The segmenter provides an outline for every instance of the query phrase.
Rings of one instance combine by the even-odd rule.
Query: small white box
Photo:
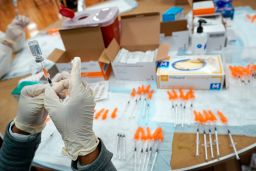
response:
[[[125,64],[112,62],[112,67],[115,77],[116,78],[122,80],[145,80],[155,80],[156,74],[156,66],[155,61],[151,62],[141,62],[133,64]]]
[[[163,61],[158,63],[157,74],[157,80],[158,88],[162,89],[179,88],[190,88],[206,90],[221,90],[223,86],[225,76],[223,66],[222,60],[221,56],[217,55],[205,55],[201,56],[185,56],[173,58],[168,61]]]
[[[212,0],[211,1],[207,1],[197,2],[193,3],[192,11],[194,16],[203,15],[207,15],[216,13],[215,12],[215,6]]]
[[[208,25],[204,27],[204,32],[208,34],[207,49],[207,51],[216,50],[221,50],[225,47],[226,43],[226,30],[223,24],[219,24],[221,25]]]
[[[86,80],[88,82],[92,82],[103,81],[104,79],[104,75],[102,73],[102,69],[100,67],[99,63],[96,61],[89,61],[87,62],[81,62],[81,75],[82,79]],[[70,72],[72,68],[71,65],[71,63],[56,63],[57,69],[58,67],[59,72],[61,72],[65,71]]]

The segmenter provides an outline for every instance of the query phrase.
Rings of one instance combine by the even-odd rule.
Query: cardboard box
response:
[[[190,34],[189,33],[187,23],[188,25],[187,20],[177,20],[179,21],[167,22],[162,22],[161,25],[161,33],[165,34],[163,35],[165,36],[164,40],[171,45],[172,45],[172,49],[178,50],[181,49],[187,49],[189,45],[189,38]],[[165,39],[168,36],[172,36],[172,38],[169,38]],[[166,41],[167,40],[169,41]]]
[[[157,74],[157,82],[158,88],[164,89],[177,88],[181,87],[184,88],[190,88],[206,90],[221,90],[223,86],[225,77],[222,60],[221,56],[217,55],[205,55],[203,56],[185,56],[173,58],[168,61],[163,61],[158,63]]]
[[[188,3],[188,0],[174,0],[174,4],[177,5],[188,5],[189,1]]]
[[[172,36],[172,33],[175,32],[184,31],[188,30],[187,24],[188,26],[187,20],[177,20],[179,21],[167,22],[161,22],[161,33],[162,33],[166,36]]]
[[[86,27],[84,28],[76,28],[70,29],[60,30],[60,34],[65,47],[66,51],[58,50],[54,50],[51,56],[53,56],[55,62],[60,72],[66,70],[70,70],[71,68],[70,62],[75,56],[81,57],[81,76],[85,78],[88,82],[95,81],[104,80],[108,80],[111,72],[112,71],[110,63],[103,60],[101,60],[103,51],[105,50],[104,43],[100,27]]]
[[[136,81],[147,80],[154,80],[156,75],[156,61],[159,61],[168,58],[169,45],[160,45],[160,14],[155,12],[153,13],[146,13],[129,15],[121,16],[121,40],[119,45],[114,39],[106,50],[105,48],[100,61],[107,63],[111,62],[114,74],[117,79],[126,80],[132,80]],[[124,48],[130,51],[142,51],[153,50],[158,49],[158,52],[155,58],[155,61],[151,62],[141,62],[133,64],[124,64],[115,62],[115,58],[121,48]]]

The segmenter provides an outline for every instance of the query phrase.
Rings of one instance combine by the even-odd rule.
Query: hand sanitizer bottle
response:
[[[197,55],[201,55],[206,53],[207,44],[208,36],[206,33],[204,33],[202,24],[204,23],[208,23],[204,20],[202,19],[198,21],[199,23],[199,25],[197,29],[196,33],[193,34],[192,39],[192,50],[193,54]]]

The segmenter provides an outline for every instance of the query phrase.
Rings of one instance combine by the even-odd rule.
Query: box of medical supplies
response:
[[[54,57],[59,71],[70,71],[71,67],[70,61],[76,56],[81,57],[81,76],[85,79],[90,82],[108,80],[110,76],[112,69],[110,63],[105,63],[100,60],[101,55],[106,47],[107,48],[110,42],[114,39],[119,40],[120,33],[119,30],[118,9],[116,8],[107,8],[103,9],[90,11],[84,11],[80,13],[76,13],[75,18],[71,19],[65,19],[59,32],[65,47],[65,51],[55,49],[55,50],[50,56]]]
[[[112,71],[110,63],[105,63],[100,61],[99,59],[101,55],[105,48],[101,29],[98,25],[97,27],[86,27],[60,30],[61,37],[66,50],[66,51],[59,50],[55,50],[51,55],[55,58],[59,71],[63,71],[70,70],[71,66],[70,62],[73,58],[77,56],[81,57],[81,76],[90,82],[97,81],[108,80],[111,72]]]
[[[194,17],[193,21],[194,29],[194,33],[196,32],[198,25],[198,21],[202,19],[208,22],[203,25],[203,31],[208,35],[207,44],[207,48],[206,46],[207,51],[221,50],[226,46],[227,38],[226,28],[224,23],[223,18],[221,14],[214,14],[212,15],[207,15]]]
[[[170,8],[162,14],[162,22],[169,22],[181,19],[185,18],[184,17],[183,8],[179,7],[172,7]]]
[[[225,76],[222,59],[221,55],[204,55],[202,56],[183,56],[175,57],[165,61],[159,62],[157,68],[157,82],[158,88],[164,89],[177,88],[191,88],[205,90],[221,90],[223,87]]]
[[[109,79],[112,69],[110,64],[99,61],[100,53],[99,54],[98,59],[96,55],[95,58],[89,58],[88,61],[83,60],[82,56],[81,59],[82,59],[81,66],[81,77],[87,81],[89,82],[93,82],[107,80]],[[58,49],[54,49],[54,51],[49,55],[48,59],[54,62],[55,62],[56,66],[59,71],[59,72],[66,71],[70,72],[71,70],[71,61],[73,58],[68,56],[67,53],[69,52],[62,50]]]
[[[113,40],[109,46],[109,47],[105,49],[100,59],[100,61],[107,63],[111,63],[115,78],[122,80],[132,80],[136,81],[155,80],[156,76],[156,61],[162,60],[168,58],[169,45],[160,45],[160,14],[155,12],[153,13],[145,13],[129,15],[121,16],[121,26],[120,45],[117,41]]]
[[[207,1],[195,2],[193,4],[192,11],[194,16],[203,15],[207,15],[214,14],[215,12],[215,5],[212,0],[211,1]]]

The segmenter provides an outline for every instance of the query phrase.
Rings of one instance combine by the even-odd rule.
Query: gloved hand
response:
[[[54,78],[53,77],[52,82],[54,83],[54,87],[53,85],[55,91],[60,98],[61,99],[65,99],[67,94],[68,94],[69,80],[71,76],[69,75],[71,74],[65,71],[64,71],[61,73],[56,74]],[[59,82],[60,82],[62,83],[59,84],[55,84]]]
[[[30,21],[28,17],[24,16],[18,16],[14,18],[11,24],[8,25],[6,32],[6,41],[7,41],[12,44],[12,45],[14,52],[18,52],[19,51],[25,46],[26,42],[24,28],[28,25]]]
[[[41,132],[45,125],[45,121],[47,116],[47,112],[44,108],[44,93],[46,86],[47,85],[37,84],[38,85],[27,86],[23,88],[20,97],[18,105],[18,109],[16,117],[14,120],[15,124],[16,127],[21,130],[29,133],[32,134]]]
[[[3,76],[10,70],[12,61],[12,49],[9,47],[1,43],[0,44],[0,79]]]
[[[95,104],[92,90],[88,86],[87,84],[82,82],[80,75],[81,65],[81,59],[77,56],[72,62],[73,65],[70,79],[63,80],[53,85],[53,87],[48,86],[45,91],[45,106],[56,127],[60,133],[64,142],[65,146],[62,151],[69,156],[72,160],[76,160],[79,156],[83,156],[88,154],[92,152],[97,148],[99,141],[95,135],[92,129],[93,119]],[[68,88],[69,95],[62,101],[57,94],[56,94],[67,88]]]

